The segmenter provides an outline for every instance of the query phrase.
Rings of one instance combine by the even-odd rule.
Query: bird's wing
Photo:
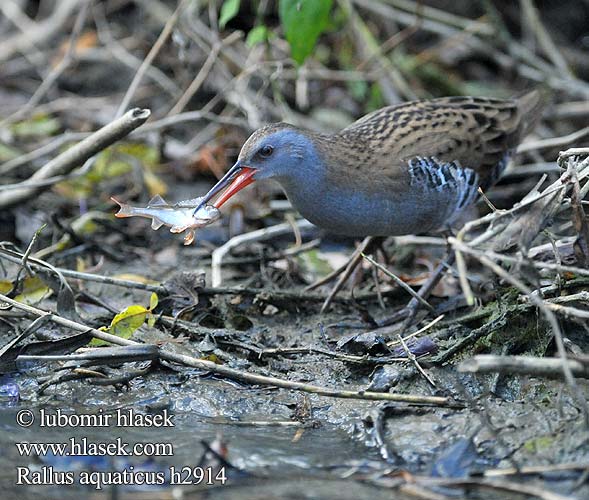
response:
[[[542,104],[535,90],[517,99],[497,99],[470,97],[454,97],[412,102],[380,109],[353,123],[339,134],[343,143],[349,142],[356,151],[362,144],[364,149],[374,152],[370,169],[377,171],[389,169],[388,178],[402,175],[397,171],[406,167],[408,160],[417,156],[434,157],[443,162],[457,162],[462,165],[467,165],[477,172],[481,185],[484,189],[496,182],[511,155],[538,115]]]
[[[457,162],[444,162],[434,157],[423,157],[417,156],[408,161],[408,169],[410,190],[423,196],[423,204],[429,206],[441,220],[446,221],[449,225],[459,215],[462,210],[474,202],[478,195],[479,175],[472,169],[463,167]]]

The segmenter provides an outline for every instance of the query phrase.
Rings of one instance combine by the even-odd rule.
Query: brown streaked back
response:
[[[326,163],[331,171],[327,174],[336,182],[381,184],[384,189],[387,185],[407,182],[407,162],[416,156],[435,157],[444,162],[457,162],[464,167],[473,169],[479,176],[481,186],[485,189],[496,182],[506,162],[506,155],[512,154],[517,146],[536,124],[545,103],[541,91],[534,90],[512,99],[501,99],[470,97],[452,97],[406,103],[381,109],[367,115],[333,136],[317,136],[318,148],[326,158]],[[342,169],[337,167],[343,165],[348,168]]]

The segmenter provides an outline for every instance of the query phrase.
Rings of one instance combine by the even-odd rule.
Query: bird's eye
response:
[[[274,148],[273,147],[269,145],[264,145],[259,151],[259,155],[263,158],[267,158],[271,156],[273,152]]]

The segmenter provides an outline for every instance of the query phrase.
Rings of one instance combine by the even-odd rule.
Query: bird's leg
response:
[[[428,279],[422,286],[418,292],[419,296],[425,299],[429,296],[431,292],[440,281],[448,267],[454,263],[455,259],[455,254],[453,251],[449,251],[445,259],[441,262]],[[413,297],[407,306],[408,314],[402,326],[402,331],[410,327],[421,305],[419,301]]]
[[[417,293],[422,299],[427,299],[435,287],[440,281],[448,267],[454,264],[455,258],[455,254],[449,245],[447,245],[447,253],[444,259],[431,274],[425,283],[420,288]],[[402,331],[408,328],[412,323],[421,305],[421,301],[414,297],[409,302],[406,307],[392,316],[378,322],[380,327],[388,326],[396,323],[400,320],[404,318],[403,324],[401,328]]]
[[[390,262],[390,257],[387,251],[384,246],[384,244],[386,240],[386,238],[378,238],[375,242],[375,244],[376,250],[380,252],[382,256],[384,265],[388,265]]]
[[[326,276],[305,287],[304,291],[311,291],[316,289],[325,284],[330,282],[343,273],[349,267],[350,261],[356,257],[356,252],[359,250],[356,250],[347,262],[330,273]],[[389,257],[383,245],[385,239],[380,237],[372,237],[374,241],[374,245],[382,254],[386,262],[388,263]],[[365,253],[369,251],[369,249],[367,246]]]
[[[369,250],[379,238],[377,237],[366,237],[354,252],[350,258],[345,268],[335,285],[330,292],[322,306],[321,313],[325,312],[329,307],[335,296],[341,289],[349,277],[362,260],[362,254],[368,252]]]

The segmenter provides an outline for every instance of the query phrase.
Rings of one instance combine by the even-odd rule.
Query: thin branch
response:
[[[96,154],[127,135],[146,121],[150,115],[150,110],[137,108],[129,111],[121,117],[100,129],[76,145],[72,147],[49,162],[31,176],[30,181],[40,181],[57,175],[61,175],[69,172]],[[6,192],[0,193],[0,209],[7,208],[31,198],[43,190],[43,187],[23,187]]]
[[[75,58],[76,50],[76,45],[87,16],[89,6],[93,0],[83,0],[83,2],[75,22],[70,38],[66,52],[59,62],[47,75],[26,104],[17,111],[0,122],[0,127],[2,127],[8,122],[13,122],[20,119],[29,114],[43,98],[51,88],[64,71],[68,68]]]
[[[56,7],[51,16],[38,23],[27,23],[31,27],[20,34],[15,36],[8,40],[4,41],[0,45],[0,63],[8,60],[15,54],[19,52],[24,53],[36,44],[46,41],[50,38],[61,28],[78,4],[78,0],[63,0],[56,3]],[[17,4],[13,1],[7,2],[4,0],[2,3],[2,10]]]
[[[212,254],[211,275],[211,283],[213,287],[217,287],[221,285],[222,281],[222,273],[221,268],[224,257],[233,249],[243,244],[265,240],[270,238],[287,234],[293,231],[293,226],[289,223],[282,223],[273,226],[257,230],[233,237],[222,246],[214,250]],[[295,222],[299,229],[308,229],[314,227],[311,223],[303,219]]]
[[[127,288],[155,292],[159,295],[165,295],[169,292],[163,285],[116,278],[95,274],[55,267],[39,258],[29,257],[26,264],[33,269],[50,272],[69,278]],[[225,287],[205,287],[198,290],[199,294],[210,296],[221,295],[234,295],[259,296],[268,302],[281,302],[285,303],[302,302],[323,302],[327,296],[320,294],[312,294],[305,291],[271,291],[261,288]],[[20,265],[24,256],[20,253],[9,250],[0,246],[0,258]],[[373,300],[375,293],[362,293],[354,296],[354,301]],[[350,299],[336,298],[339,302],[348,303]]]
[[[180,15],[184,9],[184,8],[188,0],[182,0],[172,15],[168,20],[158,38],[141,65],[134,77],[127,91],[120,104],[115,116],[117,117],[121,116],[128,107],[143,77],[157,55],[170,35],[177,22]]]
[[[585,425],[589,427],[589,410],[587,402],[576,383],[567,359],[567,355],[563,340],[563,336],[557,319],[553,312],[546,306],[543,300],[526,285],[505,270],[487,257],[478,253],[473,255],[478,259],[480,263],[492,270],[495,274],[521,291],[529,298],[530,302],[539,308],[551,326],[558,352],[564,377],[580,407],[582,409],[585,421]],[[467,251],[471,248],[454,238],[450,236],[449,241],[453,248],[463,251]]]
[[[236,380],[252,384],[276,387],[331,397],[350,399],[396,401],[416,404],[442,406],[452,406],[457,404],[453,399],[445,397],[422,396],[407,394],[383,393],[364,391],[341,390],[290,381],[274,377],[252,374],[210,361],[160,349],[159,350],[160,358],[165,360],[218,374]],[[117,345],[142,345],[138,342],[128,340],[62,317],[58,315],[14,300],[0,293],[0,301],[35,316],[47,316],[53,322],[76,331],[89,333],[95,338]]]
[[[552,148],[565,146],[573,143],[589,135],[589,126],[578,130],[568,135],[526,142],[517,147],[517,154],[535,150]]]
[[[203,84],[210,72],[217,59],[219,53],[223,47],[233,43],[242,37],[242,33],[238,31],[235,31],[224,39],[214,43],[210,52],[201,68],[191,83],[177,102],[172,108],[167,115],[172,116],[181,112]]]
[[[373,259],[369,256],[361,252],[360,255],[366,260],[374,266],[380,270],[393,280],[404,290],[410,295],[417,300],[429,310],[433,311],[434,309],[427,301],[416,292],[400,278],[393,273],[385,267]]]
[[[458,367],[459,372],[478,373],[496,373],[521,374],[533,376],[540,376],[556,378],[562,378],[563,374],[563,363],[561,359],[555,358],[540,358],[529,356],[509,356],[487,355],[477,355],[462,362]],[[572,373],[578,377],[589,378],[589,366],[574,359],[568,359],[567,363]]]
[[[414,365],[419,372],[426,380],[435,389],[436,385],[432,378],[428,375],[420,365],[416,358],[415,354],[413,354],[400,334],[397,335],[398,340],[401,344],[407,356],[408,360],[410,360]]]

